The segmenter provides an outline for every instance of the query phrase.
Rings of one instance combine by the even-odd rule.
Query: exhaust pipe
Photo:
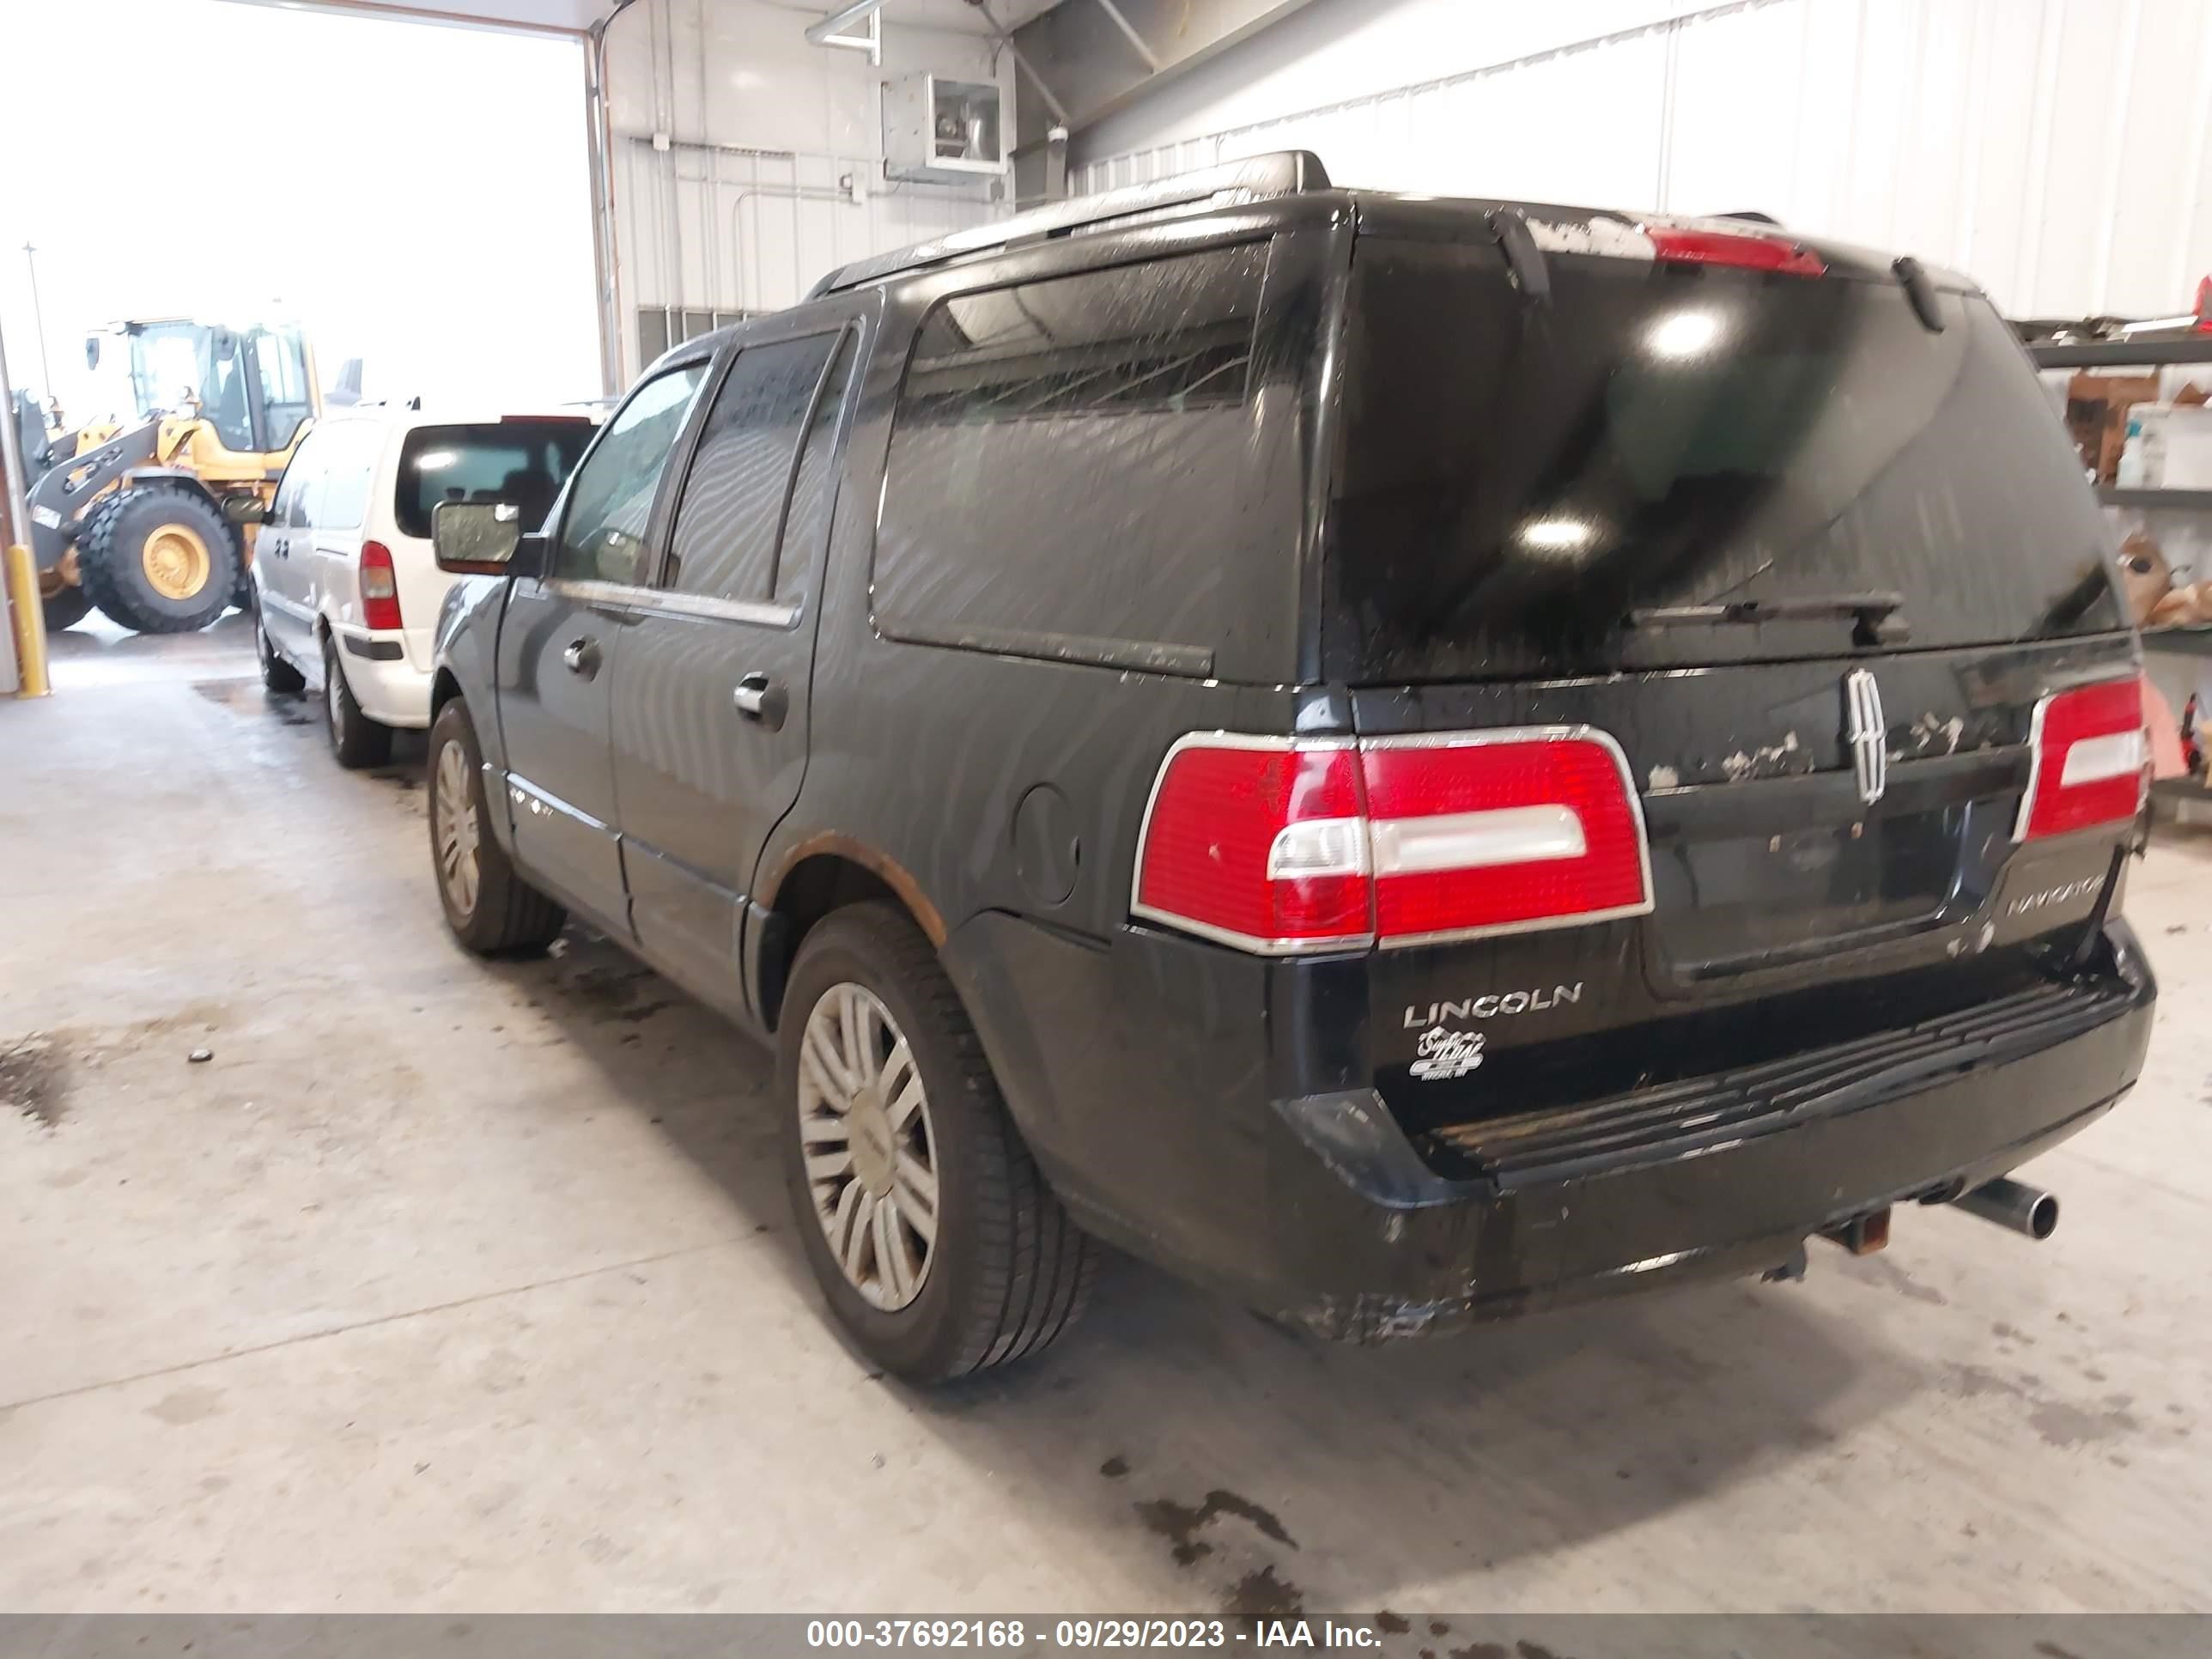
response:
[[[1867,1255],[1885,1249],[1889,1241],[1892,1214],[1891,1206],[1884,1206],[1881,1209],[1856,1217],[1834,1228],[1824,1231],[1820,1237],[1840,1246],[1854,1255]]]
[[[2040,1241],[2050,1237],[2057,1224],[2060,1206],[2055,1194],[2001,1176],[1968,1192],[1954,1200],[1955,1206],[1978,1217]]]

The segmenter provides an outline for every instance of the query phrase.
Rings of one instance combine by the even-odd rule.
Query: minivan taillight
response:
[[[2032,721],[2032,769],[2015,829],[2015,841],[2027,841],[2129,820],[2140,812],[2146,796],[2148,755],[2141,680],[2131,679],[2100,683],[2050,695],[2039,702]]]
[[[356,564],[363,625],[374,631],[399,630],[404,626],[392,553],[383,544],[372,540],[362,543]]]
[[[1563,726],[1309,743],[1222,733],[1193,734],[1172,747],[1156,780],[1140,839],[1132,900],[1134,915],[1265,955],[1399,945],[1576,924],[1649,911],[1652,891],[1644,829],[1623,754],[1610,737],[1588,728]]]

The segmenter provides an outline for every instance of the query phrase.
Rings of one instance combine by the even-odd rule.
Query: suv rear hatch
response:
[[[1392,866],[1373,799],[1376,890],[1425,881],[1462,854],[1483,871],[1434,905],[1365,963],[1376,1083],[1410,1128],[1493,1121],[1804,1053],[2049,989],[2086,948],[2116,889],[2142,783],[2135,647],[2120,615],[2099,514],[2057,418],[2002,319],[1966,285],[1754,228],[1646,228],[1605,215],[1363,199],[1346,310],[1322,569],[1320,649],[1323,678],[1347,686],[1374,793],[1376,755],[1393,756],[1414,814],[1469,814]],[[1633,903],[1596,830],[1560,841],[1559,746],[1583,744],[1579,790],[1621,791],[1648,837],[1648,872]],[[1504,730],[1524,740],[1476,763],[1450,734]],[[2022,809],[2040,744],[2035,809]]]

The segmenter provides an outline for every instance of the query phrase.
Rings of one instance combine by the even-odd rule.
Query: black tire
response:
[[[92,601],[82,586],[64,585],[41,600],[45,629],[50,634],[69,629],[89,613],[93,607]]]
[[[256,653],[262,681],[267,690],[280,693],[298,693],[305,689],[306,681],[299,670],[276,652],[267,634],[265,625],[258,605],[249,593],[248,613],[254,629]]]
[[[434,880],[447,926],[462,945],[481,956],[528,954],[541,952],[560,934],[567,921],[565,909],[525,881],[490,831],[489,805],[484,793],[480,748],[465,702],[456,697],[441,708],[429,733],[426,769],[426,793]],[[463,779],[477,830],[475,849],[477,882],[472,902],[465,907],[449,886],[442,854],[441,776],[452,777],[454,769],[441,769],[441,757],[449,746],[459,751],[459,775]]]
[[[219,617],[231,603],[238,576],[238,551],[231,528],[213,505],[196,492],[171,485],[126,485],[99,502],[88,516],[77,541],[80,580],[91,602],[117,624],[140,633],[182,633],[199,630]],[[146,563],[148,544],[160,531],[171,526],[191,532],[207,554],[207,569],[196,586],[181,594],[166,593],[155,585]]]
[[[252,615],[257,609],[257,597],[250,569],[241,557],[238,574],[230,601],[231,607]]]
[[[327,732],[335,757],[342,767],[353,769],[384,765],[389,761],[393,738],[393,729],[364,714],[346,681],[336,641],[326,635],[322,643]]]
[[[807,933],[795,962],[780,1017],[777,1101],[783,1120],[787,1186],[811,1266],[836,1319],[872,1362],[913,1383],[939,1383],[1040,1352],[1074,1322],[1088,1297],[1101,1248],[1074,1225],[1040,1174],[1012,1120],[971,1022],[931,946],[904,914],[887,903],[871,902],[838,910]],[[926,1093],[937,1190],[935,1239],[914,1299],[893,1312],[874,1305],[844,1276],[815,1208],[800,1133],[799,1073],[805,1024],[817,1004],[839,983],[858,984],[874,994],[905,1036]]]

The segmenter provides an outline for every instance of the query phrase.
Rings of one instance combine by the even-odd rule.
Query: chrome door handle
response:
[[[601,663],[601,653],[596,643],[589,638],[579,638],[566,647],[562,654],[562,660],[568,670],[587,679],[594,677]]]
[[[787,693],[766,673],[756,672],[745,675],[738,681],[732,691],[732,702],[741,715],[772,732],[781,730],[790,708]]]

